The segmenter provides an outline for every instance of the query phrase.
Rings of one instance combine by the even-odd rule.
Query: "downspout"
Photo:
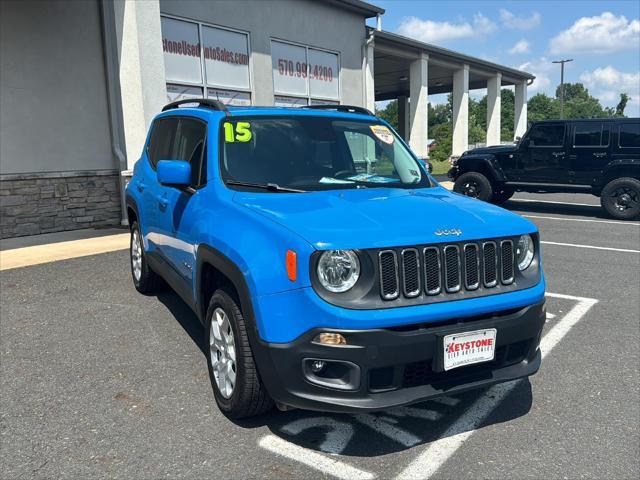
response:
[[[99,0],[100,7],[102,42],[103,56],[107,89],[108,108],[110,127],[112,152],[116,160],[119,174],[121,205],[121,225],[127,225],[127,213],[124,192],[127,182],[122,173],[127,170],[127,162],[123,126],[123,117],[119,77],[119,63],[115,24],[115,15],[112,0]]]
[[[373,42],[374,38],[374,32],[372,29],[362,46],[363,64],[362,72],[363,82],[363,105],[366,109],[367,105],[367,74],[368,60],[367,49],[369,45]]]

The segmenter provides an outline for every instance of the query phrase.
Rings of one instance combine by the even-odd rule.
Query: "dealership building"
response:
[[[487,89],[487,144],[500,143],[500,87],[515,87],[515,136],[523,135],[527,122],[527,87],[535,79],[531,74],[387,32],[381,29],[384,9],[358,0],[249,0],[245,1],[161,0],[60,0],[56,1],[8,0],[0,2],[0,233],[2,238],[84,228],[118,225],[123,221],[122,189],[128,173],[140,155],[151,120],[168,101],[196,97],[214,98],[231,105],[272,105],[294,107],[322,104],[361,105],[373,110],[375,101],[397,99],[399,103],[399,131],[419,157],[428,157],[427,95],[453,93],[453,156],[468,149],[468,101],[470,89]]]

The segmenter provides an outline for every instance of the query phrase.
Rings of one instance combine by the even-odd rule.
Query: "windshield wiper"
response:
[[[227,180],[225,183],[228,185],[241,186],[257,188],[275,192],[282,192],[303,193],[307,192],[304,190],[282,187],[277,184],[273,183],[269,183],[263,184],[247,182],[231,180]]]

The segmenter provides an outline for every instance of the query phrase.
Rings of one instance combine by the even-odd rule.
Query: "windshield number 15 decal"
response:
[[[249,122],[237,122],[234,130],[234,124],[228,122],[224,124],[225,142],[249,142],[252,137],[251,126]]]

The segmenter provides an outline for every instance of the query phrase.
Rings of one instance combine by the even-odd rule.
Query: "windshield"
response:
[[[377,122],[356,121],[325,117],[290,116],[286,117],[246,117],[230,118],[225,121],[221,132],[223,136],[222,169],[223,180],[236,188],[255,188],[267,185],[306,191],[315,190],[382,187],[421,188],[432,186],[429,179],[409,151],[389,128]],[[272,188],[264,191],[278,191]],[[254,185],[237,185],[241,183]]]

